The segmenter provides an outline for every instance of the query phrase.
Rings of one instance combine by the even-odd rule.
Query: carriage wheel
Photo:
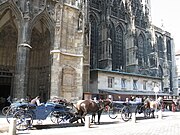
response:
[[[14,108],[10,108],[6,114],[6,119],[9,124],[10,122],[10,121],[13,117],[13,116],[16,111],[17,110],[13,107]]]
[[[19,130],[25,130],[31,127],[33,122],[33,119],[30,113],[28,113],[25,111],[20,110],[16,112],[13,116],[13,118],[16,118],[16,129]]]
[[[112,119],[116,119],[119,113],[120,113],[119,109],[118,109],[115,107],[110,108],[109,106],[108,113],[110,118]]]
[[[126,122],[130,120],[128,119],[131,119],[132,114],[129,107],[128,106],[124,106],[121,111],[121,116],[122,120]]]
[[[5,106],[2,110],[2,114],[5,115],[6,115],[10,108],[10,106]]]
[[[57,123],[58,124],[64,121],[66,121],[71,118],[70,114],[68,113],[61,112],[57,111],[53,111],[50,115],[50,118],[53,123]]]

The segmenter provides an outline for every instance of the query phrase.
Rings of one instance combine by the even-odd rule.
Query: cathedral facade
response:
[[[62,97],[68,99],[83,99],[83,93],[106,93],[115,91],[121,94],[147,94],[152,92],[156,85],[160,90],[161,94],[170,95],[174,94],[176,88],[175,83],[174,44],[170,34],[162,29],[152,25],[150,13],[150,0],[132,0],[54,0],[0,0],[0,93],[5,99],[10,95],[17,98],[23,98],[30,95],[32,97],[39,95],[44,101],[55,96]]]
[[[151,7],[150,0],[109,0],[105,1],[97,0],[91,0],[89,3],[89,20],[91,32],[91,38],[90,42],[91,46],[90,53],[90,89],[95,93],[120,94],[118,96],[127,96],[134,95],[141,96],[154,95],[154,88],[158,87],[159,92],[157,93],[162,96],[169,96],[175,94],[176,96],[177,87],[175,77],[175,72],[174,45],[173,40],[170,33],[161,28],[154,26],[151,21]]]
[[[43,101],[55,96],[62,97],[69,99],[72,97],[82,97],[83,89],[82,81],[83,67],[83,20],[83,3],[73,0],[22,0],[0,0],[0,75],[0,85],[1,95],[5,98],[10,95],[15,98],[24,98],[28,96],[34,97],[39,95]]]

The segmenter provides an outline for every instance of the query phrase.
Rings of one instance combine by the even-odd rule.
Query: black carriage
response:
[[[132,113],[138,114],[137,113],[141,114],[139,113],[144,113],[144,116],[145,118],[150,117],[150,112],[151,112],[149,108],[146,108],[144,103],[136,102],[132,101],[128,102],[120,101],[113,101],[112,106],[112,108],[109,108],[109,117],[113,119],[117,118],[118,114],[121,116],[122,120],[126,122],[130,120],[132,116]]]

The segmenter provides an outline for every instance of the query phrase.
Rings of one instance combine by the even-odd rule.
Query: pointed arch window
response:
[[[144,53],[144,39],[141,33],[138,38],[138,47],[137,45],[138,49],[138,65],[141,67],[145,66],[144,65],[144,56],[145,58]]]
[[[91,41],[90,56],[90,65],[91,67],[89,68],[93,69],[98,67],[98,31],[97,22],[94,16],[91,15],[90,17],[91,31],[91,38],[90,42]]]
[[[163,52],[164,48],[163,45],[163,41],[162,37],[158,37],[160,38],[157,38],[157,41],[158,53],[159,58],[163,58],[164,54],[164,50]]]
[[[171,44],[169,39],[166,44],[167,44],[167,60],[171,60],[170,61],[172,60],[171,53]]]
[[[123,47],[124,47],[123,42],[123,31],[121,27],[119,25],[116,29],[115,42],[113,45],[112,56],[113,54],[112,59],[113,57],[113,63],[112,67],[114,71],[115,70],[121,71],[123,69],[124,65],[124,60],[125,60],[124,56]]]

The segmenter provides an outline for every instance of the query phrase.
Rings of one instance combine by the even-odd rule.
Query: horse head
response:
[[[109,99],[105,99],[107,100],[101,100],[99,101],[99,105],[100,109],[103,109],[107,107],[107,106],[111,108],[112,108],[112,101]]]

